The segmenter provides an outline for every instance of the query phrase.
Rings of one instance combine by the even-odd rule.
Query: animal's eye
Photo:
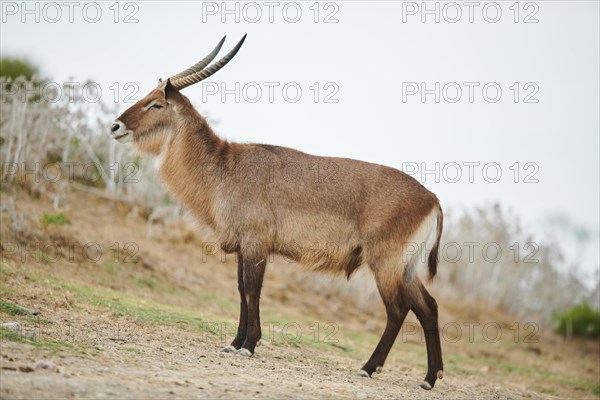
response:
[[[154,103],[152,106],[152,108],[156,108],[159,109],[163,107],[162,105],[158,103]]]

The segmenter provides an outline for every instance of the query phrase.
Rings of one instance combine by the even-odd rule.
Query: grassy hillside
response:
[[[59,209],[53,207],[51,196],[37,195],[28,188],[17,185],[2,187],[0,286],[0,321],[20,323],[22,330],[1,329],[1,392],[3,398],[44,397],[161,396],[248,397],[378,397],[445,398],[486,397],[501,398],[554,396],[587,398],[600,396],[599,341],[567,341],[498,312],[485,311],[476,304],[459,304],[439,298],[446,376],[430,394],[417,388],[426,371],[425,342],[412,314],[408,318],[383,371],[372,380],[353,376],[374,349],[385,322],[385,313],[378,299],[359,296],[354,281],[336,297],[316,284],[298,266],[276,259],[268,268],[262,302],[263,339],[255,357],[248,359],[220,353],[219,349],[233,338],[238,309],[235,258],[211,253],[210,238],[178,217],[150,224],[145,208],[71,189]],[[41,360],[51,360],[61,372],[39,370],[24,372]],[[324,285],[343,286],[342,280],[325,280]],[[358,276],[368,280],[368,272]],[[358,281],[366,287],[373,283]],[[437,286],[430,288],[436,296]]]

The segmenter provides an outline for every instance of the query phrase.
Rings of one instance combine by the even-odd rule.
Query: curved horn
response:
[[[203,59],[197,63],[183,71],[175,75],[170,78],[172,80],[176,80],[185,76],[195,73],[199,72],[203,69],[215,58],[222,47],[227,36],[224,36],[219,42],[212,52],[210,53]]]
[[[202,70],[194,72],[184,76],[178,74],[170,78],[172,85],[179,90],[205,79],[212,75],[222,68],[235,56],[241,47],[247,35],[244,35],[242,39],[237,44],[229,53],[217,62]],[[198,65],[205,60],[202,60]]]

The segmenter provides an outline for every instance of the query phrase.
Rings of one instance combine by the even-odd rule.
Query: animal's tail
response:
[[[428,283],[432,281],[437,272],[438,257],[439,249],[439,245],[441,238],[443,227],[443,212],[438,202],[437,207],[437,236],[431,251],[428,258]]]

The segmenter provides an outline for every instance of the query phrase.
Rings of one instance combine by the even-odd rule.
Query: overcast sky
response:
[[[205,56],[225,33],[228,37],[223,52],[232,47],[245,32],[249,36],[236,58],[213,78],[184,92],[215,125],[216,131],[227,139],[244,142],[260,142],[292,147],[314,154],[349,157],[392,166],[412,173],[440,198],[445,207],[466,208],[496,200],[515,209],[525,222],[535,223],[550,214],[563,213],[597,233],[599,217],[599,1],[587,1],[489,2],[428,2],[424,11],[422,2],[250,2],[124,2],[76,3],[72,7],[59,2],[49,6],[39,2],[19,2],[2,1],[1,55],[24,56],[41,66],[44,75],[58,81],[91,79],[99,83],[104,101],[116,100],[124,108],[127,93],[140,100],[162,78],[177,73]],[[422,176],[423,168],[434,171]]]

